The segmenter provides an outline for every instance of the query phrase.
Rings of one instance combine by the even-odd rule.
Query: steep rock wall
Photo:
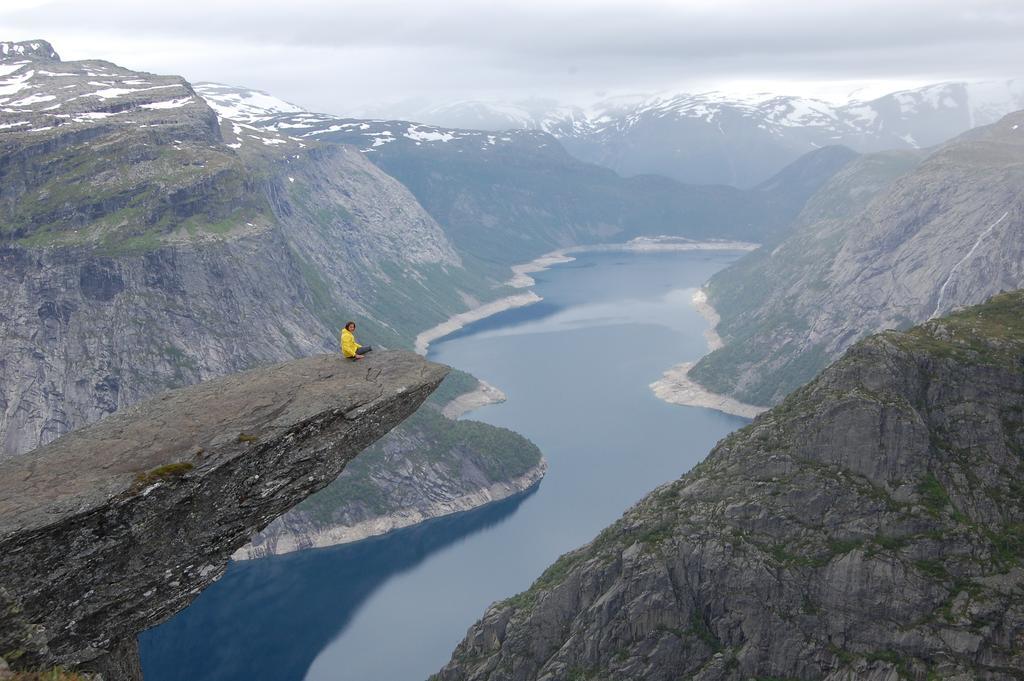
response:
[[[773,404],[811,378],[860,338],[877,331],[911,326],[1024,284],[1024,114],[1020,111],[935,149],[921,162],[904,153],[872,155],[849,165],[807,204],[798,228],[782,243],[752,255],[714,276],[707,287],[711,302],[722,316],[718,330],[726,345],[702,359],[689,375],[707,388],[753,404]]]

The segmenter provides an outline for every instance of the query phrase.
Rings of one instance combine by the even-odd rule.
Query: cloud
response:
[[[135,68],[181,73],[194,80],[218,80],[267,89],[307,106],[344,113],[380,100],[413,97],[453,98],[538,96],[582,100],[601,92],[707,88],[723,82],[856,83],[882,80],[898,82],[1015,77],[1024,53],[1019,37],[1024,29],[1024,4],[1016,0],[888,0],[832,0],[822,3],[733,0],[681,2],[677,0],[521,0],[517,2],[379,0],[375,2],[296,0],[286,3],[182,0],[158,5],[121,0],[20,2],[0,8],[0,23],[19,38],[49,38],[66,58],[102,57]]]

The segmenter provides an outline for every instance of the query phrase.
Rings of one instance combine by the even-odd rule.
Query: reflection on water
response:
[[[180,616],[140,637],[140,649],[144,658],[146,681],[213,679],[236,679],[286,681],[302,679],[311,661],[347,624],[366,598],[390,579],[420,564],[428,555],[506,520],[539,486],[535,486],[521,494],[475,510],[440,518],[357,543],[231,564],[225,578],[208,589]],[[259,616],[267,610],[275,614],[274,620]]]

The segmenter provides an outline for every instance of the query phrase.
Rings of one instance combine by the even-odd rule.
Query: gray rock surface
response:
[[[337,350],[337,332],[346,320],[357,319],[361,341],[379,347],[411,347],[414,336],[493,291],[495,283],[468,271],[441,228],[406,189],[353,148],[294,136],[301,131],[261,129],[217,116],[182,78],[136,72],[102,61],[62,62],[40,42],[36,49],[0,51],[0,91],[10,95],[0,103],[0,423],[0,460],[20,455],[159,392],[272,362]],[[521,437],[489,426],[457,425],[441,419],[403,439],[417,443],[361,467],[363,487],[336,485],[325,491],[315,517],[296,514],[297,527],[337,527],[339,516],[363,522],[394,516],[404,522],[483,503],[530,481],[524,474],[539,462],[540,453]],[[493,451],[511,463],[526,446],[536,455],[530,465],[489,477],[471,473]],[[397,495],[388,470],[417,470],[436,470],[429,482],[409,477]],[[434,505],[413,502],[439,490],[438,478],[446,472],[452,479]],[[316,544],[303,532],[291,534],[302,547]],[[442,459],[450,467],[441,472],[433,465]]]
[[[1024,389],[1024,291],[902,333],[887,332],[860,342],[810,384],[723,441],[689,474],[656,490],[585,547],[561,557],[528,591],[491,607],[455,651],[450,663],[434,678],[442,681],[615,680],[649,681],[778,679],[835,681],[917,679],[1021,679],[1024,662]]]
[[[714,276],[708,286],[710,301],[722,317],[718,330],[726,346],[700,360],[689,376],[712,390],[754,404],[773,404],[812,377],[858,339],[883,329],[904,328],[966,305],[978,304],[997,292],[1024,287],[1024,111],[943,145],[921,160],[904,152],[867,156],[842,169],[807,205],[793,233],[783,243],[768,247]]]
[[[259,362],[280,361],[337,348],[336,333],[344,321],[354,317],[376,344],[408,345],[415,334],[465,306],[458,289],[471,281],[443,232],[406,189],[352,149],[303,141],[222,122],[182,78],[134,72],[103,61],[62,62],[13,52],[0,62],[15,69],[0,78],[5,87],[19,89],[0,104],[0,307],[0,459],[22,453],[156,392],[245,369]]]
[[[59,56],[49,42],[44,40],[30,40],[21,42],[4,41],[0,41],[0,57],[16,59],[25,58],[30,58],[37,61],[60,61]]]
[[[410,353],[381,353],[360,362],[345,362],[336,355],[318,356],[257,369],[168,393],[117,413],[24,456],[0,463],[0,606],[6,614],[0,625],[0,650],[22,668],[60,663],[107,671],[131,663],[135,634],[172,616],[224,572],[229,556],[277,516],[336,478],[349,460],[412,413],[441,381],[448,370]],[[122,671],[111,679],[132,677]]]

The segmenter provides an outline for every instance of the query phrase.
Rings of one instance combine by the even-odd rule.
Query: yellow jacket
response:
[[[347,329],[342,329],[340,336],[340,343],[343,356],[347,358],[352,358],[356,356],[356,350],[362,346],[357,343],[353,334]]]

